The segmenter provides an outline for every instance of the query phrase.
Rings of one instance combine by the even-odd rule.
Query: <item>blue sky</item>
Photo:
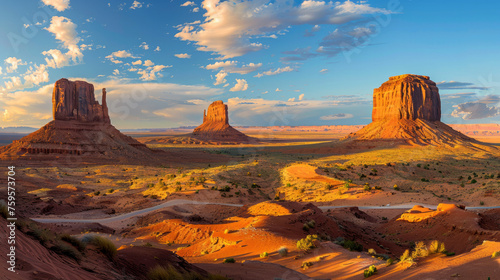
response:
[[[101,87],[107,88],[112,123],[119,128],[159,128],[197,125],[201,122],[203,110],[214,100],[222,100],[229,105],[231,125],[314,125],[367,124],[371,121],[372,91],[391,76],[409,73],[427,75],[439,85],[442,102],[443,121],[449,123],[495,123],[500,121],[499,97],[500,77],[498,48],[500,44],[498,12],[500,4],[490,0],[475,5],[462,1],[399,1],[324,2],[320,1],[269,1],[263,0],[241,1],[130,1],[21,0],[4,2],[0,14],[0,112],[2,126],[40,126],[51,120],[51,96],[54,82],[61,78],[88,80],[94,84],[99,102]]]

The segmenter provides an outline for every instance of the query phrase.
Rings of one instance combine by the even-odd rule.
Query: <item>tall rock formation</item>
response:
[[[52,97],[53,113],[54,120],[50,122],[38,130],[4,147],[0,147],[0,159],[31,159],[44,160],[51,159],[62,160],[61,155],[73,155],[80,159],[87,161],[109,160],[109,159],[126,161],[131,160],[151,160],[150,156],[153,152],[143,144],[130,137],[123,134],[111,125],[106,100],[106,90],[102,89],[102,106],[95,99],[94,88],[92,84],[82,81],[70,81],[66,79],[60,79],[55,84]]]
[[[208,110],[204,110],[203,123],[194,130],[192,134],[192,137],[208,141],[237,142],[248,142],[253,139],[235,129],[229,125],[228,114],[228,107],[221,101],[216,101],[209,105]]]
[[[428,144],[439,145],[443,144],[448,145],[452,145],[468,143],[477,141],[464,135],[441,122],[441,105],[439,91],[435,83],[430,80],[428,76],[407,74],[391,77],[378,88],[374,89],[373,100],[372,122],[356,133],[352,133],[345,138],[353,140],[390,140],[412,144],[424,145]]]

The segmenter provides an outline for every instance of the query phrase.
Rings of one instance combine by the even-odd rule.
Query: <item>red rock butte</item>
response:
[[[253,138],[247,136],[229,125],[228,108],[222,101],[216,101],[209,105],[208,110],[204,110],[203,123],[193,130],[192,137],[208,141],[237,142],[250,142]]]
[[[472,143],[477,141],[464,135],[441,122],[441,103],[438,89],[435,82],[431,81],[428,76],[406,74],[392,77],[378,88],[374,89],[373,100],[372,123],[355,133],[352,133],[345,138],[353,140],[395,140],[405,142],[409,144],[425,145],[429,144],[436,145],[451,145]]]
[[[55,84],[52,97],[53,113],[54,120],[50,122],[38,130],[18,140],[7,146],[0,147],[0,159],[56,160],[60,161],[71,154],[73,159],[77,158],[91,161],[106,160],[122,160],[145,159],[153,152],[143,144],[130,137],[123,134],[111,124],[106,103],[106,90],[102,89],[102,106],[95,99],[94,88],[92,84],[82,81],[73,82],[66,79],[60,79]]]

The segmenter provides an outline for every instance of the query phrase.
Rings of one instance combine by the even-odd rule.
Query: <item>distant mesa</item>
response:
[[[248,142],[252,139],[229,125],[228,108],[222,101],[216,101],[209,105],[208,110],[204,111],[203,123],[193,130],[192,137],[205,140],[232,142]]]
[[[0,148],[0,159],[34,159],[45,160],[49,159],[60,160],[62,155],[73,155],[83,159],[93,161],[101,159],[112,159],[119,160],[144,159],[153,152],[143,144],[117,130],[110,122],[106,100],[106,90],[102,89],[102,106],[95,99],[94,88],[92,84],[82,81],[70,81],[66,79],[60,79],[55,84],[52,97],[53,113],[53,120],[38,130],[18,140],[7,146]]]
[[[438,89],[435,82],[431,81],[428,76],[406,74],[392,77],[378,88],[374,89],[373,100],[372,122],[357,132],[351,134],[345,138],[352,140],[390,140],[401,141],[408,144],[425,145],[429,144],[436,145],[451,145],[471,143],[478,141],[468,137],[441,122],[441,103]]]

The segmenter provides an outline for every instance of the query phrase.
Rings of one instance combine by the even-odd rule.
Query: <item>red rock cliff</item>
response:
[[[106,93],[104,88],[103,93],[102,106],[95,100],[94,87],[92,84],[82,81],[77,81],[73,82],[63,78],[57,81],[54,87],[52,99],[53,109],[53,116],[55,120],[76,120],[84,122],[95,122],[110,123],[106,101]]]
[[[440,121],[441,115],[441,106],[439,93],[436,84],[430,80],[428,76],[407,74],[403,75],[390,77],[388,81],[384,83],[378,88],[374,89],[373,102],[372,121],[396,119],[404,119],[413,120],[420,119],[430,121]]]

